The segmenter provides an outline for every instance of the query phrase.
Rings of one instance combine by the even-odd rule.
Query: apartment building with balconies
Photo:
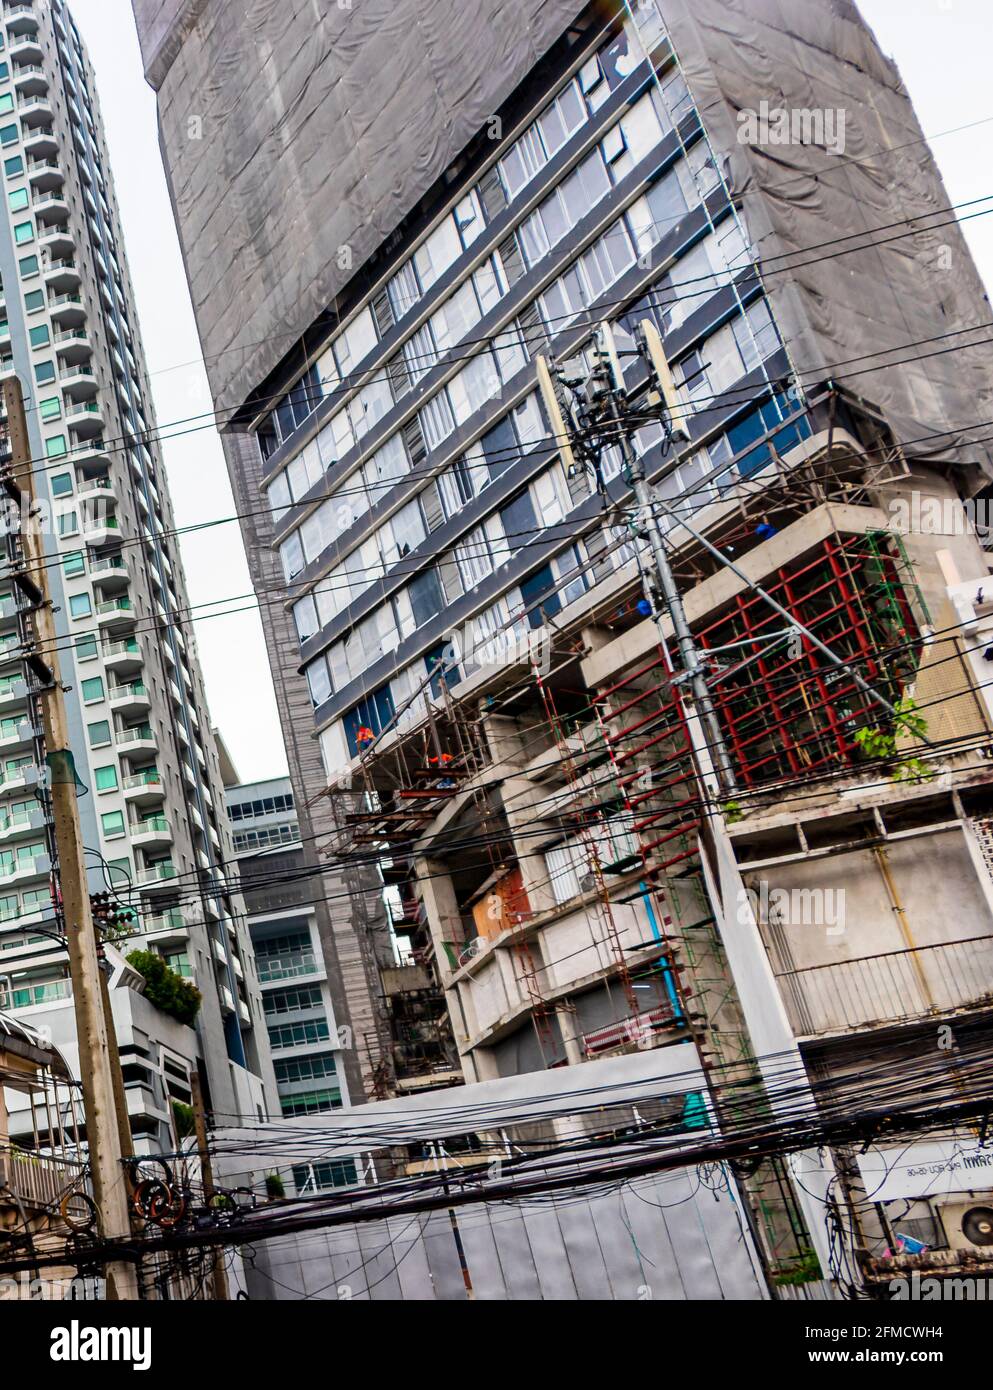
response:
[[[221,1111],[264,1111],[268,1052],[242,908],[227,879],[231,863],[222,790],[161,454],[93,71],[68,6],[57,0],[0,7],[0,156],[5,216],[0,217],[0,274],[4,299],[0,370],[20,377],[45,538],[73,753],[81,789],[80,811],[93,892],[108,891],[134,916],[124,950],[152,948],[195,983],[203,996],[197,1031],[186,1040],[184,1067],[201,1066],[212,1105]],[[24,616],[9,593],[0,600],[0,703],[4,704],[0,744],[0,997],[17,1018],[65,1037],[72,1008],[64,952],[47,932],[55,928],[44,792],[44,754],[32,679],[23,664]],[[146,1103],[138,1074],[147,1064],[139,1028],[121,1049],[127,1075],[134,1069],[132,1128],[144,1144],[173,1146],[174,1135],[158,1107]]]
[[[316,911],[323,888],[320,874],[307,874],[290,778],[279,778],[255,783],[227,782],[225,796],[248,919],[281,1112],[286,1117],[326,1114],[350,1102],[341,1057],[354,1046],[347,1029],[337,1027],[317,928]]]

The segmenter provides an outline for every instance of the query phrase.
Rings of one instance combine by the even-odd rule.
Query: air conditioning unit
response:
[[[993,1198],[945,1203],[939,1206],[938,1210],[949,1246],[953,1250],[968,1251],[993,1257]]]

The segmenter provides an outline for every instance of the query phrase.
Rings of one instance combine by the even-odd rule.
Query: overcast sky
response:
[[[188,420],[199,428],[164,444],[164,456],[179,526],[232,515],[234,506],[219,440],[213,430],[200,427],[211,406],[171,210],[158,151],[154,95],[144,82],[130,0],[69,0],[95,67],[159,425]],[[991,0],[862,0],[861,8],[885,51],[897,61],[945,178],[950,202],[957,204],[993,193],[990,150],[993,139],[993,100],[989,80]],[[208,618],[209,607],[195,627],[213,721],[222,732],[244,781],[281,774],[286,766],[260,621],[255,611]],[[237,521],[179,539],[194,606],[250,594],[250,581]],[[993,217],[979,217],[963,227],[988,286],[993,282]],[[243,598],[227,606],[237,609],[252,600]]]

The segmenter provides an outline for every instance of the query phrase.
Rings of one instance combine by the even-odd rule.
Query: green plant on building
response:
[[[277,1200],[285,1198],[285,1187],[282,1176],[277,1172],[271,1172],[266,1175],[265,1180],[265,1187],[266,1195],[269,1200]]]
[[[177,1136],[179,1140],[191,1137],[195,1132],[195,1119],[193,1107],[173,1098],[171,1103]]]
[[[859,729],[855,735],[855,741],[865,759],[898,760],[892,774],[892,780],[897,782],[910,781],[920,783],[931,779],[933,772],[921,759],[913,756],[900,756],[897,747],[898,735],[906,733],[919,740],[926,739],[927,721],[918,713],[915,701],[908,696],[901,696],[895,707],[895,717],[892,729],[888,731],[875,727]]]
[[[134,950],[127,957],[127,962],[145,978],[145,995],[152,1004],[181,1023],[191,1027],[194,1023],[201,1005],[201,993],[195,986],[169,967],[161,956],[151,950]]]
[[[816,1253],[812,1250],[806,1249],[789,1262],[790,1267],[773,1275],[773,1283],[778,1286],[796,1286],[822,1279],[823,1275]]]

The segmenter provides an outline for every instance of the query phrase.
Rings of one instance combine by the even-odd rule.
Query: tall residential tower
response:
[[[0,267],[3,300],[0,369],[22,381],[37,492],[44,506],[50,582],[59,642],[92,892],[110,891],[133,915],[128,938],[113,956],[112,998],[135,1138],[148,1146],[175,1147],[170,1100],[189,1102],[189,1068],[201,1065],[210,1102],[220,1112],[256,1115],[264,1105],[267,1045],[257,1043],[261,1012],[247,931],[229,886],[230,848],[223,797],[129,275],[92,70],[69,8],[62,0],[33,0],[0,9],[0,155],[3,165]],[[40,721],[24,657],[25,616],[7,578],[0,596],[0,955],[0,1009],[34,1027],[46,1027],[74,1063],[71,989],[64,952],[46,932],[54,925]],[[163,1013],[142,995],[142,980],[120,957],[136,947],[153,951],[199,988],[203,998],[194,1028]],[[18,1112],[11,1111],[11,1133],[18,1137]]]

